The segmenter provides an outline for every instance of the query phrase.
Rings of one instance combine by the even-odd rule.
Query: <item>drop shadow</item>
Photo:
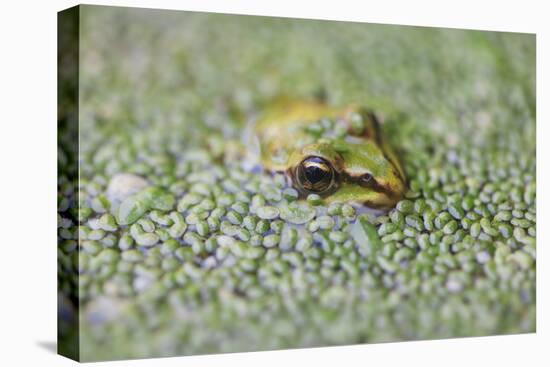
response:
[[[57,354],[57,342],[55,341],[39,341],[38,340],[37,345],[48,351],[52,353]]]

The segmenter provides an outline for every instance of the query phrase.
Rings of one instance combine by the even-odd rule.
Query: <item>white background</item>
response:
[[[20,1],[4,2],[0,14],[0,234],[0,366],[67,366],[77,364],[55,354],[56,324],[56,18],[56,12],[77,3],[73,1],[50,0],[46,1]],[[537,33],[537,126],[538,220],[537,334],[522,335],[310,349],[101,363],[97,366],[199,366],[318,365],[368,365],[477,366],[535,366],[550,365],[549,289],[548,228],[548,165],[543,164],[548,157],[549,75],[550,60],[549,51],[550,42],[548,10],[544,8],[544,1],[442,1],[406,0],[352,1],[342,0],[327,2],[302,0],[286,1],[199,1],[136,1],[93,1],[97,4],[116,5],[329,19]]]

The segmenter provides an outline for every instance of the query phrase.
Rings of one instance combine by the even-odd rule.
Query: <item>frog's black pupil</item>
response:
[[[307,191],[319,192],[323,192],[329,188],[333,182],[333,175],[334,175],[332,167],[330,163],[324,159],[319,157],[309,157],[301,163],[297,172],[297,181],[301,188]]]
[[[320,168],[316,166],[310,166],[305,169],[305,175],[308,181],[312,183],[313,184],[315,184],[325,179],[328,173],[327,171]]]

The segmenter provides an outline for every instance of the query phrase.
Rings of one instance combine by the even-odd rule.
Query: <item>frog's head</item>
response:
[[[300,149],[293,152],[289,158],[287,174],[291,177],[294,187],[304,196],[310,193],[315,193],[325,198],[328,202],[340,201],[345,202],[352,202],[375,209],[388,210],[394,206],[403,196],[407,189],[404,174],[392,151],[382,142],[371,139],[361,139],[351,136],[344,139],[320,141],[313,144],[306,145]]]

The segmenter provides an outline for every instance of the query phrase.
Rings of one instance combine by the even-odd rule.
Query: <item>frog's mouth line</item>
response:
[[[389,202],[397,202],[401,198],[401,194],[399,192],[392,190],[389,184],[385,185],[381,184],[374,178],[373,178],[366,184],[361,180],[361,176],[356,176],[350,175],[344,172],[342,180],[344,182],[362,186],[380,194],[382,194],[386,196]],[[363,205],[374,209],[387,210],[391,209],[394,206],[387,203],[376,203],[370,200],[364,200],[362,203]]]

